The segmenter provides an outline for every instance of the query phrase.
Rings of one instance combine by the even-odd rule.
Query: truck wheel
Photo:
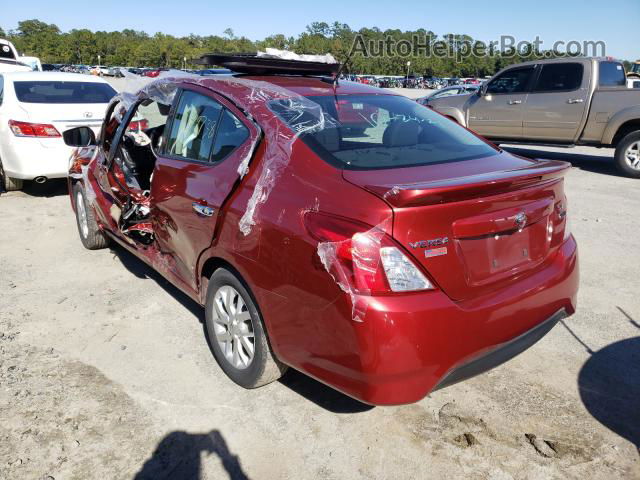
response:
[[[75,206],[77,225],[81,241],[84,247],[90,250],[94,250],[106,248],[109,243],[109,239],[100,229],[95,218],[93,210],[86,200],[86,196],[82,184],[78,182],[73,189],[73,199]]]
[[[23,189],[23,179],[9,178],[5,173],[0,162],[0,180],[2,183],[0,186],[4,188],[7,192],[12,191],[17,191]]]
[[[623,137],[616,147],[615,154],[616,167],[625,175],[634,178],[640,178],[640,131],[634,131]]]
[[[219,268],[212,275],[208,285],[205,309],[207,335],[216,361],[229,378],[239,385],[247,389],[259,387],[275,381],[283,375],[287,367],[279,361],[272,352],[262,320],[251,295],[238,277],[225,268]]]

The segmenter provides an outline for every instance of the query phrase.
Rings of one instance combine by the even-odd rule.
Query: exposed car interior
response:
[[[214,99],[189,91],[185,91],[181,94],[171,126],[167,126],[171,106],[149,99],[140,102],[131,115],[115,154],[108,177],[115,195],[119,199],[122,209],[115,219],[124,234],[144,244],[152,244],[154,237],[150,217],[150,196],[155,165],[161,147],[166,157],[213,165],[221,161],[248,138],[249,132],[239,119]],[[106,124],[105,149],[109,149],[121,121],[126,115],[123,107],[115,106],[112,120]]]
[[[150,244],[153,240],[153,232],[149,217],[149,201],[152,178],[158,151],[167,122],[170,106],[150,100],[146,100],[138,104],[125,129],[122,138],[117,147],[108,178],[115,196],[119,200],[121,211],[113,210],[112,215],[124,234],[143,244]],[[125,107],[118,105],[114,109],[111,120],[107,123],[104,141],[105,147],[110,149],[118,128],[126,113]]]
[[[123,170],[126,175],[127,184],[132,188],[144,191],[150,190],[152,175],[159,147],[160,147],[170,109],[170,106],[148,100],[138,106],[126,129],[114,159]]]

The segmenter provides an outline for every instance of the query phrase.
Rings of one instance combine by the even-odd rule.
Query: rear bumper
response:
[[[66,178],[69,167],[69,161],[73,148],[66,145],[61,138],[44,139],[25,137],[16,137],[12,135],[6,135],[7,139],[2,148],[1,158],[5,174],[12,178],[31,180],[37,177],[42,176],[49,178]]]
[[[523,334],[496,347],[490,351],[481,355],[476,358],[456,367],[442,378],[433,390],[440,389],[468,379],[494,368],[508,361],[526,350],[535,344],[543,337],[561,320],[568,317],[564,307],[549,318]]]
[[[579,278],[577,245],[571,236],[561,247],[556,256],[544,269],[483,297],[456,303],[439,290],[400,296],[367,297],[367,310],[362,322],[351,322],[355,337],[350,345],[357,345],[357,352],[349,352],[307,356],[302,362],[287,362],[323,382],[361,401],[376,405],[393,405],[417,402],[436,389],[444,387],[478,374],[507,361],[536,343],[562,318],[575,312]],[[324,324],[329,322],[325,315]]]

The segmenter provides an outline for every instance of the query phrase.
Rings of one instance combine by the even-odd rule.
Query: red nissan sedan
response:
[[[68,144],[78,146],[70,162],[69,189],[82,244],[91,250],[117,243],[140,258],[205,308],[207,333],[217,362],[232,381],[252,389],[278,379],[289,366],[364,402],[376,405],[415,403],[434,390],[465,379],[503,363],[537,342],[562,318],[575,313],[578,278],[577,245],[569,230],[563,178],[570,165],[562,162],[526,159],[507,153],[445,117],[402,96],[362,84],[336,81],[333,66],[318,67],[314,74],[290,61],[282,68],[261,67],[239,63],[222,65],[244,73],[223,77],[178,76],[156,80],[137,93],[119,95],[110,103],[99,139],[89,129],[77,128],[63,133]],[[128,128],[143,117],[147,128]]]

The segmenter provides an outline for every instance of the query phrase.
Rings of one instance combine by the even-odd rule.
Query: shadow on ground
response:
[[[67,180],[63,178],[64,179],[53,179],[41,184],[31,181],[25,181],[23,185],[22,192],[24,194],[35,197],[43,197],[47,198],[64,195],[68,195]]]
[[[538,150],[533,147],[517,146],[501,146],[505,151],[528,158],[544,159],[565,161],[570,163],[574,166],[586,171],[596,173],[622,177],[624,176],[617,169],[614,162],[613,156],[596,155],[592,155],[581,153],[569,148],[562,152]]]
[[[630,338],[613,343],[595,352],[569,327],[563,322],[565,327],[586,350],[591,355],[581,369],[578,376],[578,388],[581,399],[585,407],[593,417],[610,430],[634,444],[640,453],[640,336]],[[622,309],[617,307],[628,322],[640,330],[640,324]]]
[[[122,264],[128,271],[138,278],[143,279],[149,279],[155,282],[166,292],[170,295],[195,317],[202,323],[204,323],[204,309],[196,302],[168,281],[162,275],[124,248],[112,241],[110,248],[112,253]]]
[[[373,406],[365,404],[323,384],[322,383],[295,370],[289,369],[287,373],[278,381],[306,399],[314,403],[320,407],[333,413],[361,413],[373,409]]]
[[[213,454],[218,456],[230,480],[248,480],[248,476],[244,473],[238,457],[230,452],[223,436],[217,429],[210,432],[202,434],[193,434],[182,431],[174,431],[165,436],[158,445],[152,455],[135,475],[134,480],[156,480],[165,479],[200,480],[202,471],[201,459],[202,453]]]

